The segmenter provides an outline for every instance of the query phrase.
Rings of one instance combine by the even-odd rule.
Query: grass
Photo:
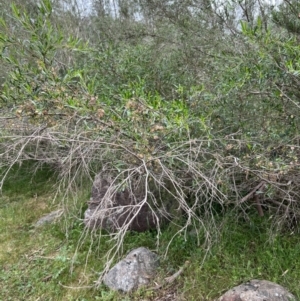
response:
[[[0,285],[0,300],[112,300],[157,300],[167,294],[175,294],[183,300],[213,300],[229,288],[251,279],[265,279],[279,283],[300,298],[300,242],[298,234],[282,233],[270,234],[268,217],[259,220],[254,214],[251,220],[235,219],[229,212],[223,219],[223,229],[219,234],[219,241],[208,251],[197,245],[197,236],[192,232],[185,237],[181,235],[177,236],[172,243],[166,258],[162,256],[160,269],[156,281],[175,272],[186,260],[190,260],[190,265],[174,284],[165,287],[161,290],[153,291],[144,288],[130,294],[113,293],[103,286],[97,289],[92,286],[98,277],[98,273],[104,265],[103,259],[105,253],[112,245],[104,238],[99,242],[96,234],[89,234],[82,240],[83,226],[80,220],[82,213],[80,202],[72,208],[72,213],[65,217],[59,223],[46,225],[40,228],[34,228],[33,225],[41,216],[58,208],[58,203],[53,201],[55,176],[46,168],[37,172],[34,176],[30,176],[26,165],[14,170],[4,187],[3,193],[0,199]],[[146,232],[144,233],[128,233],[124,243],[123,256],[129,250],[143,245],[155,250],[156,232]],[[158,251],[161,256],[176,231],[171,226],[163,229]],[[82,191],[81,204],[84,204],[89,191]]]

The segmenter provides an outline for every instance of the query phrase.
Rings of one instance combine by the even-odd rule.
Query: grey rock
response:
[[[291,301],[296,300],[295,296],[294,296],[283,287],[275,283],[269,281],[263,280],[252,280],[248,282],[240,285],[233,288],[228,291],[217,300],[220,301]]]
[[[119,291],[128,292],[138,288],[139,287],[148,284],[151,278],[153,278],[157,269],[159,265],[159,259],[157,255],[146,248],[140,247],[130,252],[124,259],[119,262],[104,276],[103,281],[110,289]]]
[[[35,223],[35,227],[40,227],[48,223],[52,223],[53,222],[61,216],[62,216],[63,212],[63,210],[61,209],[54,211],[42,217]]]
[[[155,228],[165,220],[166,212],[165,213],[161,210],[151,208],[147,202],[142,204],[142,203],[145,198],[145,193],[143,190],[144,184],[134,189],[131,186],[131,189],[125,188],[121,191],[117,191],[118,183],[116,183],[110,178],[102,174],[98,174],[95,178],[92,188],[91,198],[88,204],[88,208],[84,214],[84,222],[87,227],[92,230],[101,228],[106,230],[111,233],[115,233],[124,226],[129,230],[140,232]]]

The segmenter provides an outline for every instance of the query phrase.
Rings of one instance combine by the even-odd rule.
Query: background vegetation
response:
[[[95,1],[84,11],[79,2],[45,0],[38,2],[28,1],[2,1],[0,5],[0,63],[2,72],[0,79],[0,138],[1,198],[3,249],[1,259],[5,264],[1,277],[5,289],[3,293],[6,299],[20,300],[14,287],[21,287],[20,296],[26,292],[28,299],[44,295],[55,300],[71,290],[69,300],[81,300],[70,286],[88,287],[97,279],[96,274],[108,268],[109,259],[121,256],[128,250],[142,244],[155,249],[162,255],[168,250],[165,265],[170,271],[187,259],[195,266],[177,286],[182,298],[210,300],[226,288],[251,278],[265,278],[283,283],[299,296],[297,277],[299,273],[296,262],[299,213],[299,146],[300,6],[298,1],[284,1],[275,7],[258,0],[230,1],[145,1],[141,0]],[[100,172],[106,172],[119,183],[119,188],[141,187],[151,207],[172,206],[170,226],[150,233],[136,235],[121,231],[109,237],[104,233],[89,233],[81,224],[93,177]],[[66,216],[62,223],[42,230],[34,230],[29,227],[38,216],[56,206],[65,208]],[[87,298],[95,295],[102,300],[122,299],[127,297],[111,294],[103,288],[99,292],[87,287]],[[54,288],[46,292],[40,284],[35,292],[36,282],[48,277]],[[132,298],[156,299],[159,294],[142,291]],[[14,242],[25,240],[29,243],[16,252]],[[11,180],[17,174],[21,184]],[[217,288],[207,283],[213,278]],[[25,271],[26,279],[22,279],[21,271]],[[58,283],[62,284],[54,295]],[[29,215],[20,213],[27,210]]]

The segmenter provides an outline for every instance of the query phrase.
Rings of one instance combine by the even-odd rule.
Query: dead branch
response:
[[[281,207],[289,211],[292,211],[292,209],[288,206],[278,201],[271,199],[267,198],[269,199],[265,199],[265,201],[270,202],[278,206],[279,206],[279,208]]]
[[[262,192],[265,188],[266,183],[265,181],[261,181],[254,189],[239,201],[239,204],[241,204],[250,199],[254,199],[253,200],[256,206],[258,213],[258,214],[260,217],[264,216],[264,215],[259,198],[259,194],[257,194],[257,193],[260,188]]]
[[[191,263],[188,261],[186,261],[182,267],[176,272],[172,275],[163,279],[163,282],[160,284],[158,284],[154,287],[149,288],[148,290],[156,290],[161,289],[164,285],[173,283],[183,272],[188,266]]]
[[[165,280],[165,282],[170,283],[174,282],[175,279],[180,276],[185,269],[186,269],[190,262],[188,261],[186,261],[184,265],[175,273],[171,276],[167,277],[163,280]]]
[[[263,217],[264,215],[261,205],[259,198],[259,195],[257,194],[255,194],[254,198],[254,202],[255,202],[258,213],[260,217]]]
[[[256,192],[266,184],[266,183],[267,182],[263,181],[259,183],[253,190],[240,200],[239,199],[238,203],[241,204],[247,201],[248,200],[253,198]]]

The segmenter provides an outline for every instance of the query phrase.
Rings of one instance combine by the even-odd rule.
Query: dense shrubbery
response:
[[[12,166],[30,158],[41,164],[47,163],[54,167],[59,174],[61,188],[74,192],[80,178],[90,178],[101,169],[106,169],[128,187],[134,182],[144,186],[152,206],[158,201],[150,196],[159,190],[159,204],[171,200],[186,219],[179,229],[183,231],[189,227],[214,223],[214,216],[226,208],[232,208],[246,212],[254,203],[260,215],[268,209],[283,222],[294,222],[300,214],[298,202],[299,111],[299,63],[300,51],[296,27],[285,26],[283,15],[287,7],[283,5],[272,15],[275,22],[262,16],[243,22],[233,30],[229,15],[222,17],[212,10],[191,12],[170,7],[165,11],[163,5],[154,8],[145,4],[144,9],[150,15],[149,20],[137,21],[127,15],[83,18],[75,20],[82,26],[90,26],[72,36],[67,31],[71,17],[64,24],[61,11],[53,8],[50,1],[44,0],[35,9],[33,14],[19,9],[13,4],[11,15],[15,26],[1,18],[0,42],[4,84],[1,90],[1,110],[13,121],[12,125],[3,127],[1,141],[1,166],[6,168],[1,183]],[[30,130],[17,131],[15,126],[24,121],[30,124]],[[208,238],[212,227],[207,229]]]

